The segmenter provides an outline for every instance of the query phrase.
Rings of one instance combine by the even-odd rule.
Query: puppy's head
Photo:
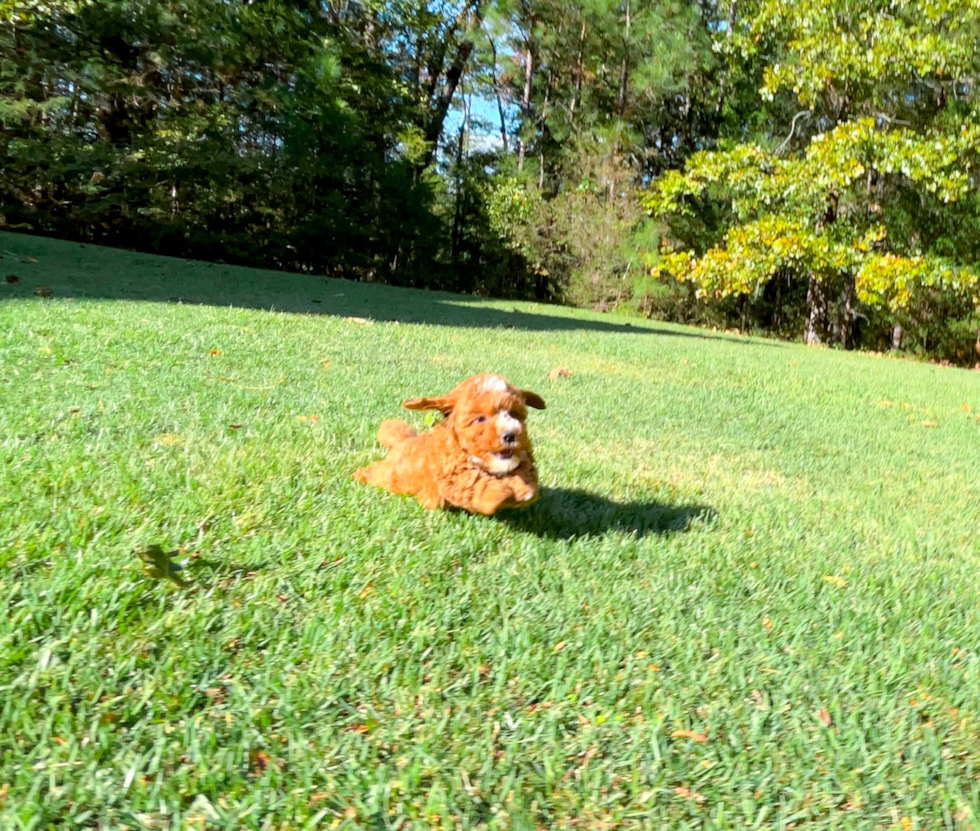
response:
[[[411,399],[402,403],[405,408],[416,410],[438,409],[443,413],[461,448],[471,461],[493,474],[504,475],[516,469],[526,457],[531,449],[525,426],[528,406],[543,410],[546,403],[535,393],[515,388],[499,375],[481,374],[464,381],[445,396]]]

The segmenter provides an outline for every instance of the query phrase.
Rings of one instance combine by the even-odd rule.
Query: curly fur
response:
[[[538,477],[525,426],[528,406],[544,410],[544,401],[534,392],[516,389],[500,376],[482,373],[463,382],[448,394],[440,397],[411,399],[402,403],[405,408],[416,410],[438,409],[444,414],[444,420],[425,433],[420,433],[402,420],[384,421],[379,427],[378,442],[389,449],[387,457],[353,474],[355,480],[376,485],[394,493],[414,496],[427,509],[455,507],[471,512],[490,515],[503,508],[531,505],[538,497]]]

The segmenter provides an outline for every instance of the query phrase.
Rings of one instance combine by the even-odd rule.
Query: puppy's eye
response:
[[[488,418],[484,415],[479,415],[474,419],[474,423],[481,424],[486,422]]]

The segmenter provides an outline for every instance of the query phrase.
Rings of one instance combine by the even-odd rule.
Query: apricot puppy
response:
[[[393,420],[382,422],[377,441],[389,449],[386,458],[353,473],[354,480],[376,485],[393,493],[415,496],[426,509],[457,507],[470,512],[491,515],[503,508],[527,506],[538,497],[538,480],[531,447],[525,427],[527,408],[545,409],[545,403],[536,393],[515,388],[499,375],[481,374],[462,382],[446,395],[406,400],[402,406],[414,410],[440,410],[445,419],[426,432],[420,433],[403,421]]]

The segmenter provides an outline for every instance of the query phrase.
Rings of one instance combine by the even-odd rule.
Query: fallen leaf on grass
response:
[[[555,652],[559,652],[563,650],[566,646],[566,641],[560,641],[553,648]]]
[[[549,381],[553,381],[560,377],[571,377],[572,373],[569,369],[562,367],[558,367],[550,370],[548,377]]]
[[[842,577],[835,575],[824,575],[823,581],[834,585],[840,588],[848,588],[848,582]]]
[[[709,741],[709,737],[704,734],[695,732],[690,730],[683,729],[681,730],[676,730],[671,733],[671,738],[689,738],[696,742],[702,743]]]
[[[252,770],[256,771],[263,772],[267,769],[271,761],[269,755],[261,751],[256,751],[252,754],[251,765]]]
[[[281,603],[286,603],[290,600],[289,599],[288,595],[284,594],[279,594],[278,593],[277,598]]]
[[[244,427],[244,424],[240,423],[233,423],[228,426],[232,429],[236,429],[234,430],[240,429]]]
[[[598,748],[594,747],[590,747],[583,755],[582,760],[580,767],[580,771],[585,769],[588,765],[592,758],[594,758],[599,752]]]
[[[212,356],[216,356],[221,354],[221,351],[217,349],[213,349],[208,353]]]
[[[11,284],[20,282],[20,277],[15,274],[8,274],[6,277],[6,282]]]
[[[818,713],[818,716],[825,727],[830,727],[832,723],[832,718],[829,713],[826,709],[821,708]]]
[[[921,423],[922,426],[931,428],[938,427],[938,423],[933,421],[927,420],[923,420]]]
[[[689,798],[700,804],[706,799],[701,793],[693,792],[689,789],[681,786],[675,788],[675,793],[682,798]]]
[[[774,625],[769,616],[764,616],[762,623],[763,627],[768,631],[771,631]]]
[[[895,406],[895,402],[891,401],[882,401],[878,402],[879,406],[884,407],[893,407]]]
[[[348,322],[356,323],[360,324],[373,325],[374,321],[363,317],[353,316],[349,316],[345,318]]]
[[[331,365],[331,361],[328,360],[323,362],[322,366],[325,372],[329,370]]]
[[[32,257],[26,257],[22,262],[26,264],[37,264],[38,260]]]

